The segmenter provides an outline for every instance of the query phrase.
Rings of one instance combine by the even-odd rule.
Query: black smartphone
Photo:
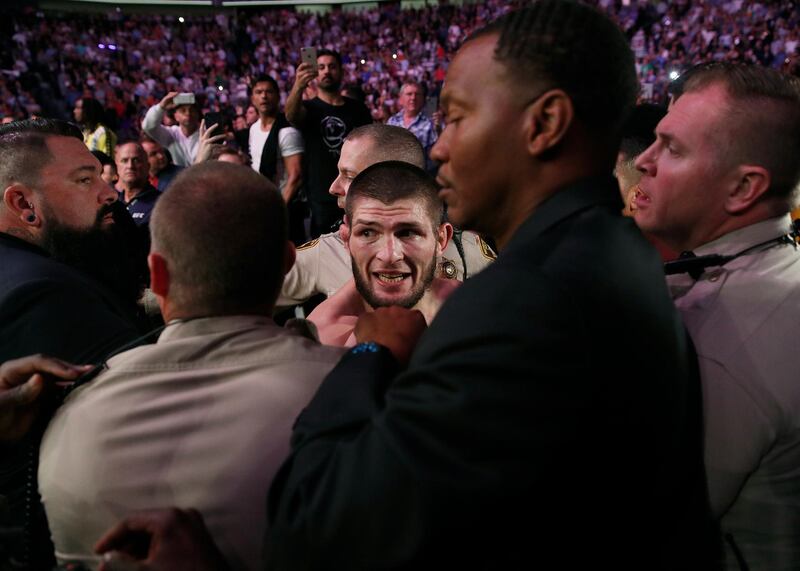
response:
[[[212,126],[222,123],[222,114],[218,112],[210,112],[205,114],[204,118],[206,131],[212,128]],[[221,129],[217,129],[214,132],[214,136],[222,133]]]

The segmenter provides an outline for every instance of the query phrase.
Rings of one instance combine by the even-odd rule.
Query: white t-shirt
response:
[[[289,126],[281,129],[278,134],[278,148],[280,157],[286,157],[298,154],[304,152],[304,143],[300,131],[293,127]],[[261,161],[261,157],[263,149],[271,130],[263,131],[259,120],[250,127],[249,134],[249,147],[251,158],[251,167],[258,172]],[[279,183],[279,189],[283,192],[287,179],[287,175],[282,161],[278,161],[277,170]]]

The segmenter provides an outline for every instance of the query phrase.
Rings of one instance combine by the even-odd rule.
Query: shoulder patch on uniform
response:
[[[497,256],[488,243],[483,240],[479,235],[477,238],[478,244],[484,257],[490,260],[495,260]]]
[[[301,245],[296,248],[297,251],[301,251],[315,247],[319,243],[319,239],[317,238]]]

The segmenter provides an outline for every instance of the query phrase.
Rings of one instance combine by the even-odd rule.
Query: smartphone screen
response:
[[[439,98],[435,96],[429,96],[427,99],[423,109],[423,112],[429,117],[433,115],[437,111],[439,107]]]
[[[221,113],[215,112],[210,112],[204,115],[205,129],[208,130],[214,125],[222,123],[222,118]],[[214,132],[214,135],[222,134],[219,128]]]

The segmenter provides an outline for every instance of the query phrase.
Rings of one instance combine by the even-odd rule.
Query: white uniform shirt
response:
[[[696,282],[687,275],[669,276],[670,290],[697,349],[703,388],[705,427],[705,457],[712,508],[715,516],[720,517],[724,534],[731,534],[752,570],[800,569],[800,384],[798,357],[800,322],[800,252],[788,243],[742,256],[721,267],[707,269]],[[735,254],[747,248],[789,232],[789,216],[764,221],[735,231],[695,250],[694,254]],[[739,569],[730,549],[726,551],[728,569]]]

